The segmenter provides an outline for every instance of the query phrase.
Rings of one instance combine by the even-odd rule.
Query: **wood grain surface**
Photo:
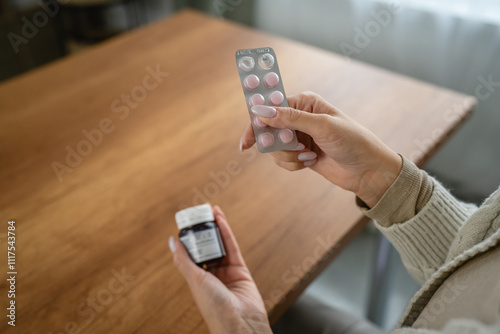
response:
[[[203,333],[208,331],[193,301],[187,285],[174,267],[166,239],[178,233],[173,214],[182,208],[207,201],[221,206],[226,213],[248,265],[263,296],[272,322],[285,310],[309,284],[363,228],[367,221],[356,207],[353,195],[331,184],[309,170],[291,173],[276,167],[269,156],[252,149],[241,155],[237,146],[248,117],[233,57],[236,49],[272,46],[277,54],[287,95],[309,90],[318,93],[380,136],[391,147],[421,165],[470,113],[474,104],[473,98],[335,55],[329,52],[186,10],[165,20],[121,36],[8,81],[0,85],[0,150],[1,162],[0,225],[0,274],[5,278],[7,270],[6,243],[8,220],[16,221],[16,328],[7,325],[7,280],[0,280],[1,333]]]

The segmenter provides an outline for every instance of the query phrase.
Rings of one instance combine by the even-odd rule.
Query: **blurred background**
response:
[[[437,153],[424,167],[449,187],[455,195],[466,201],[479,203],[500,185],[500,1],[494,0],[338,0],[334,1],[320,0],[183,0],[173,1],[163,0],[0,0],[0,83],[37,67],[85,49],[115,36],[165,18],[186,7],[195,8],[219,19],[233,21],[334,52],[344,56],[477,97],[478,103],[475,112],[469,120]],[[332,304],[370,318],[386,329],[392,328],[403,311],[408,299],[418,287],[403,269],[396,253],[375,230],[368,227],[311,286],[306,292]],[[415,143],[423,147],[428,143]]]

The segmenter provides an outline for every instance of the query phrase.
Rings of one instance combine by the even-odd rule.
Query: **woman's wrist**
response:
[[[382,156],[373,163],[371,167],[368,167],[361,177],[359,187],[356,194],[368,207],[373,208],[380,200],[397,178],[401,170],[403,163],[401,156],[389,149],[387,149]]]
[[[252,305],[253,307],[241,309],[237,306],[230,310],[222,314],[222,318],[216,316],[210,317],[204,317],[204,318],[209,329],[210,333],[225,334],[237,334],[241,333],[256,334],[272,334],[272,332],[267,313],[263,305],[261,309],[254,305]]]

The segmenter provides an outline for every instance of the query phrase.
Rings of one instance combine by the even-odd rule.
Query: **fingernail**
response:
[[[316,163],[317,160],[315,159],[311,160],[308,160],[303,163],[304,166],[307,167],[312,165]]]
[[[312,160],[316,158],[317,156],[317,154],[316,153],[311,151],[312,152],[303,152],[298,155],[297,159],[300,161]]]
[[[175,241],[173,236],[170,236],[169,239],[169,247],[172,253],[174,253],[176,249]]]
[[[298,143],[296,147],[290,151],[299,151],[305,149],[305,145],[301,143]]]
[[[251,111],[255,114],[259,116],[266,117],[272,117],[276,116],[276,109],[272,107],[263,105],[256,105],[251,108]]]
[[[239,151],[242,152],[243,152],[243,138],[240,138],[239,145]]]

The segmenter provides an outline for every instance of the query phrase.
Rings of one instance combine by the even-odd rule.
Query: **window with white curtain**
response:
[[[500,0],[372,0],[372,2],[384,3],[396,5],[400,5],[404,7],[427,10],[442,14],[456,16],[482,21],[486,21],[500,25]],[[356,0],[359,4],[366,3],[366,0]]]

